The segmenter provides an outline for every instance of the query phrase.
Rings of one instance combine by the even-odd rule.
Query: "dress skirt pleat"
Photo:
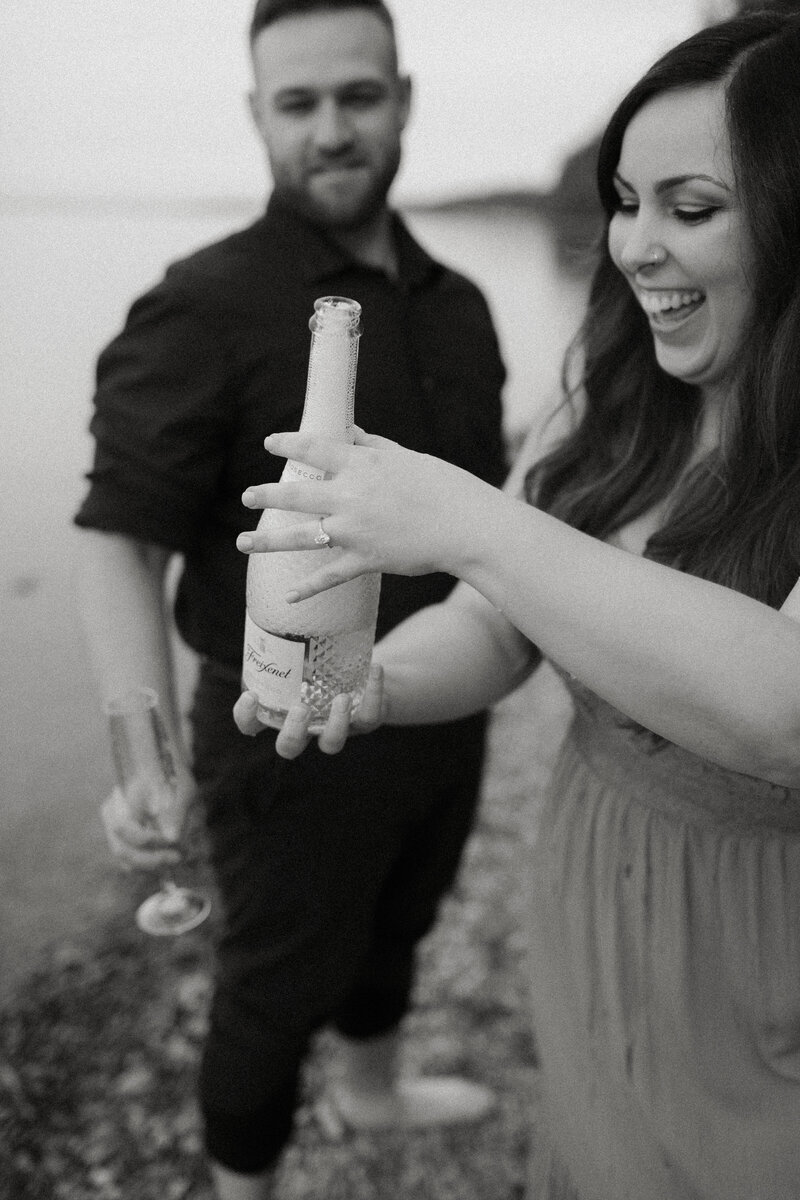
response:
[[[646,731],[569,679],[576,706],[575,720],[563,748],[540,824],[532,865],[531,974],[534,1032],[541,1063],[541,1125],[533,1129],[530,1200],[800,1200],[800,794],[716,766]]]

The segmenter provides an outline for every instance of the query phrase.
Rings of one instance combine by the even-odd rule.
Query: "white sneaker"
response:
[[[395,1127],[420,1128],[473,1123],[484,1119],[496,1105],[495,1095],[484,1086],[456,1076],[398,1078],[391,1091],[369,1092],[354,1090],[342,1082],[332,1083],[329,1088],[331,1102],[345,1125],[354,1130],[377,1130]]]

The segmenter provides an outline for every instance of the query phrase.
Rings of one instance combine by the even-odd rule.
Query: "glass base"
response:
[[[167,936],[180,934],[195,928],[208,917],[211,907],[210,900],[201,894],[186,888],[169,886],[147,898],[136,911],[136,922],[140,929],[153,936]]]

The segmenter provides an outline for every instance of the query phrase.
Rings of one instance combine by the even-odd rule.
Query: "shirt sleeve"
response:
[[[213,502],[229,436],[232,400],[225,392],[230,386],[228,360],[218,327],[181,290],[171,285],[168,278],[133,304],[122,332],[107,346],[98,359],[94,414],[90,426],[96,445],[89,490],[75,518],[77,525],[126,534],[180,551],[187,550],[197,538],[204,516]]]

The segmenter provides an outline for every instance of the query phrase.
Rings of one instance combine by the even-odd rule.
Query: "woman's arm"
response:
[[[370,677],[357,714],[351,717],[349,696],[335,698],[330,719],[316,741],[324,753],[338,753],[352,732],[367,732],[382,724],[408,725],[441,723],[483,711],[518,686],[541,662],[540,652],[475,589],[459,582],[444,602],[426,607],[395,626],[374,648]],[[526,471],[563,430],[563,422],[553,422],[545,412],[541,426],[532,426],[504,487],[511,494],[520,496]],[[302,753],[312,737],[308,732],[309,714],[301,704],[290,710],[276,741],[277,752],[290,759]],[[252,736],[262,731],[254,695],[245,692],[234,707],[234,718],[241,732]]]
[[[462,718],[486,709],[521,683],[542,660],[534,647],[481,596],[466,584],[459,584],[445,601],[420,610],[391,630],[374,648],[370,676],[357,712],[351,715],[350,696],[345,694],[335,697],[329,718],[316,740],[320,751],[331,754],[339,752],[352,733],[366,733],[381,725],[410,725],[435,724]],[[303,752],[311,739],[309,731],[310,709],[301,702],[291,707],[277,737],[276,748],[281,756],[293,759]],[[253,737],[262,731],[255,693],[244,691],[235,704],[232,716],[241,732]]]
[[[444,569],[468,583],[545,654],[642,725],[718,763],[789,786],[800,786],[800,624],[738,593],[604,544],[443,462],[407,451],[385,440],[360,434],[355,448],[335,446],[326,440],[285,433],[268,440],[268,449],[329,471],[331,480],[308,484],[278,484],[249,489],[253,503],[325,514],[325,528],[344,552],[328,562],[322,556],[320,570],[295,594],[299,599],[369,569],[411,574]],[[315,519],[284,534],[280,543],[254,538],[255,549],[309,548],[317,528]]]
[[[518,687],[541,660],[536,650],[486,599],[465,584],[459,584],[445,601],[414,614],[392,630],[376,645],[373,658],[385,671],[383,723],[398,725],[429,724],[461,718],[484,710]]]
[[[462,549],[458,571],[531,637],[535,637],[542,651],[611,703],[648,728],[720,764],[791,787],[800,787],[800,625],[788,616],[739,593],[596,541],[533,508],[505,514],[499,505],[491,517],[480,522],[480,545]]]
[[[461,581],[443,603],[421,610],[398,625],[376,645],[373,660],[385,667],[384,718],[390,724],[435,723],[470,715],[493,705],[520,685],[541,662],[541,653],[485,596]],[[543,406],[539,421],[531,425],[503,488],[503,493],[516,499],[522,496],[526,473],[564,434],[571,415],[560,405],[556,408]]]

